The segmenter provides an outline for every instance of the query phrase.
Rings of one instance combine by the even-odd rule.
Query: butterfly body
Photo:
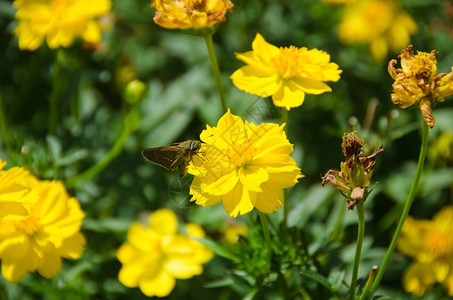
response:
[[[141,154],[148,160],[153,163],[163,167],[169,170],[179,169],[180,176],[183,177],[186,175],[187,170],[187,166],[192,159],[193,156],[197,154],[197,153],[201,147],[201,142],[197,140],[190,140],[182,142],[178,142],[165,146],[144,149]]]

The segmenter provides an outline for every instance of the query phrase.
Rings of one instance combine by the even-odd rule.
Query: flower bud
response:
[[[141,81],[136,79],[136,80],[131,81],[126,87],[124,92],[124,96],[127,102],[131,105],[136,105],[141,103],[144,99],[146,95],[148,90],[146,85]]]

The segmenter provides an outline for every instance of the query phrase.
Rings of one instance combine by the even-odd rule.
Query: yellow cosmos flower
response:
[[[32,175],[27,171],[19,167],[14,167],[8,170],[3,170],[7,163],[0,159],[0,217],[7,215],[26,215],[27,211],[23,204],[33,201],[37,195],[29,186],[29,182]]]
[[[403,285],[406,291],[418,296],[422,296],[436,283],[441,283],[447,291],[449,296],[453,296],[453,206],[445,207],[435,215],[432,221],[426,220],[418,220],[408,217],[405,222],[399,239],[397,245],[400,252],[413,258],[413,262],[405,271],[403,279]]]
[[[37,195],[36,200],[26,205],[27,211],[26,216],[10,215],[4,216],[0,221],[0,254],[2,274],[8,280],[14,282],[19,281],[29,273],[36,270],[43,276],[47,278],[54,277],[60,270],[62,265],[61,258],[78,259],[82,253],[85,241],[83,236],[79,232],[84,215],[76,199],[68,196],[62,183],[55,181],[39,181],[35,178],[29,177],[28,187],[35,191]]]
[[[401,108],[405,108],[415,104],[419,106],[426,123],[432,128],[435,122],[432,112],[432,105],[438,102],[443,102],[445,97],[453,94],[453,68],[451,73],[441,73],[436,75],[437,71],[437,62],[435,57],[438,51],[433,49],[431,53],[419,52],[415,55],[412,49],[412,45],[409,45],[399,56],[401,65],[401,69],[394,68],[397,62],[394,58],[388,63],[388,71],[390,75],[395,81],[392,86],[393,90],[391,97],[393,103],[398,104]]]
[[[298,183],[297,179],[303,177],[294,160],[290,155],[293,149],[287,138],[283,129],[285,124],[281,125],[266,123],[258,125],[244,121],[239,117],[231,114],[229,110],[218,122],[217,127],[209,127],[200,134],[202,145],[198,155],[193,157],[192,162],[187,171],[195,176],[190,188],[191,200],[202,206],[214,205],[222,201],[225,211],[230,215],[236,217],[238,213],[243,214],[250,212],[255,206],[260,212],[271,213],[279,209],[283,202],[283,189],[291,187]]]
[[[393,0],[358,0],[356,3],[348,7],[343,16],[343,21],[339,24],[338,29],[339,36],[341,41],[346,44],[359,43],[369,44],[372,55],[377,59],[381,60],[385,58],[389,50],[396,52],[406,46],[410,41],[410,35],[414,34],[417,30],[417,26],[409,14],[397,8]]]
[[[323,82],[326,81],[331,81],[335,82],[339,80],[341,71],[336,63],[330,62],[330,57],[326,52],[316,49],[298,48],[294,46],[279,48],[268,43],[264,39],[260,34],[257,34],[252,44],[253,51],[242,53],[237,53],[236,57],[240,60],[244,61],[247,65],[234,72],[231,76],[234,85],[241,90],[263,97],[271,96],[275,105],[280,107],[284,107],[288,110],[293,107],[299,107],[303,102],[306,94],[319,94],[332,91],[330,87]]]
[[[139,223],[133,223],[128,232],[128,242],[122,245],[117,252],[117,257],[123,265],[118,276],[120,282],[128,287],[139,287],[144,294],[150,297],[155,296],[164,297],[170,294],[174,287],[177,279],[188,279],[203,272],[202,264],[210,260],[213,255],[212,251],[190,237],[204,237],[204,231],[196,224],[186,224],[186,235],[177,232],[178,225],[176,216],[171,210],[161,209],[154,212],[149,219],[149,223],[146,227]]]
[[[229,0],[152,0],[150,5],[156,9],[156,12],[153,21],[160,26],[169,29],[187,29],[191,28],[198,29],[212,26],[218,23],[226,20],[225,15],[227,11],[232,11],[233,5]]]
[[[88,0],[16,0],[12,3],[17,9],[16,18],[20,22],[14,32],[19,38],[19,49],[36,50],[46,39],[47,45],[51,48],[68,47],[73,43],[75,38],[80,37],[84,40],[91,43],[98,43],[101,39],[101,26],[99,22],[96,18],[108,13],[111,9],[111,0],[98,0],[94,1]]]

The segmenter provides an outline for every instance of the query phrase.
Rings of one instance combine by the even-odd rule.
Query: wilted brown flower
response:
[[[437,74],[437,62],[435,57],[438,51],[433,49],[430,53],[418,52],[415,56],[411,44],[399,55],[401,65],[401,69],[394,68],[397,62],[394,58],[388,63],[388,71],[390,75],[395,81],[393,84],[393,92],[391,96],[393,103],[398,104],[401,108],[405,108],[415,104],[418,104],[426,123],[432,128],[435,122],[431,109],[433,104],[437,102],[443,102],[445,97],[453,94],[453,66],[452,72]]]
[[[341,163],[341,171],[329,170],[322,178],[322,186],[330,182],[337,187],[347,199],[348,209],[353,209],[356,204],[364,199],[369,193],[368,189],[370,185],[370,180],[375,164],[375,157],[384,150],[382,146],[377,149],[370,155],[366,157],[359,157],[363,150],[364,141],[353,132],[343,135],[342,149],[346,161]]]

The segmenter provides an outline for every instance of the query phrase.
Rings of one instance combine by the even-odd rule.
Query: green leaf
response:
[[[211,250],[216,254],[221,257],[223,257],[229,259],[234,262],[239,262],[239,258],[235,255],[227,250],[219,244],[210,239],[206,238],[197,238],[191,237],[198,241]]]
[[[204,284],[204,287],[207,288],[214,288],[225,287],[234,285],[234,281],[233,279],[229,277],[225,277],[214,281],[209,282],[206,284]]]
[[[55,136],[49,135],[45,137],[47,138],[46,139],[48,148],[48,153],[52,163],[55,163],[60,158],[62,150],[62,146],[60,142]]]
[[[313,280],[319,283],[328,289],[336,298],[334,299],[339,299],[338,293],[337,293],[336,289],[332,286],[328,280],[328,279],[316,272],[309,270],[302,270],[301,269],[300,274]]]
[[[337,191],[326,187],[322,187],[319,183],[319,185],[313,186],[305,193],[299,196],[298,203],[295,207],[290,210],[288,217],[288,226],[291,227],[296,226],[299,228],[303,227],[307,222],[310,216],[319,210],[320,207],[333,195],[333,191]]]
[[[85,230],[90,230],[96,232],[102,232],[100,233],[111,232],[123,233],[127,232],[131,224],[131,220],[127,219],[109,218],[104,219],[100,220],[88,218],[84,219],[83,228]]]

